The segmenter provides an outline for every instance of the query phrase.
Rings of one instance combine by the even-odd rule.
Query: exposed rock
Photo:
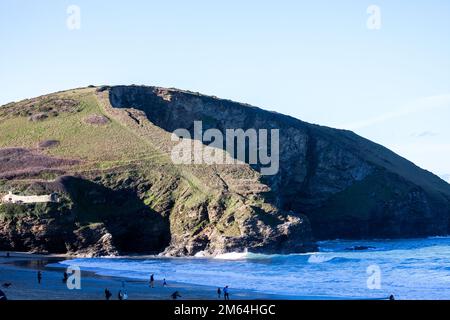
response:
[[[32,188],[44,192],[58,192],[62,198],[59,203],[35,204],[0,204],[0,250],[7,250],[28,251],[46,253],[67,253],[88,256],[116,255],[120,253],[157,253],[162,251],[168,244],[170,236],[168,225],[162,217],[144,206],[129,190],[115,191],[89,181],[69,176],[65,176],[54,182],[46,183],[41,182]]]
[[[78,229],[74,232],[76,239],[71,246],[76,251],[68,253],[79,255],[80,256],[88,257],[107,256],[115,256],[119,254],[118,250],[116,248],[113,243],[113,237],[106,229],[103,224],[97,224]]]
[[[57,140],[46,140],[39,142],[38,147],[43,149],[52,148],[57,146],[61,143]]]
[[[40,113],[32,114],[28,119],[31,121],[35,122],[44,120],[48,118],[48,115],[46,113],[42,113],[42,112]]]
[[[94,125],[105,125],[109,123],[110,121],[109,119],[104,116],[100,115],[93,114],[88,116],[83,120],[86,122],[86,123]]]
[[[73,237],[70,231],[72,217],[68,216],[61,219],[58,215],[41,218],[29,215],[19,216],[5,217],[3,212],[3,216],[0,220],[0,248],[13,251],[26,251],[38,253],[58,252],[57,253],[67,252],[67,244],[73,241]],[[2,204],[0,209],[5,210],[5,207],[14,208],[14,210],[21,210],[21,207],[29,212],[38,206],[34,205],[10,205]]]
[[[98,92],[102,92],[106,91],[110,89],[110,86],[101,86],[97,88],[96,91]]]

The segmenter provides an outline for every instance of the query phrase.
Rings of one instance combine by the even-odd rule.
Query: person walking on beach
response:
[[[106,300],[110,300],[110,299],[112,295],[112,294],[108,289],[107,287],[105,290],[105,298]]]
[[[221,290],[220,286],[217,290],[218,299],[221,299],[221,292],[222,294]]]
[[[179,297],[181,298],[181,296],[179,292],[177,291],[175,291],[175,292],[171,294],[172,299],[175,300]]]
[[[7,299],[6,295],[1,289],[0,291],[0,301],[6,301]]]
[[[62,281],[63,283],[67,283],[68,277],[68,273],[66,272],[64,272]]]
[[[229,297],[229,287],[227,286],[225,286],[223,290],[224,296],[224,300],[230,300]]]
[[[121,300],[127,300],[128,298],[128,294],[126,288],[126,282],[124,281],[122,281],[122,289],[120,290],[118,296],[120,301]]]
[[[38,271],[37,276],[38,284],[41,284],[42,276],[42,275],[41,271]]]
[[[166,279],[164,277],[163,282],[163,287],[166,287],[167,285]]]
[[[150,287],[153,288],[154,288],[154,274],[151,274],[149,284],[150,282]]]

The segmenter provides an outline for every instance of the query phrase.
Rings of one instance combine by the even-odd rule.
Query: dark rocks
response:
[[[10,250],[46,253],[66,253],[87,256],[95,256],[114,255],[128,253],[138,253],[155,254],[163,251],[170,241],[170,231],[167,221],[160,215],[146,207],[136,196],[132,190],[113,190],[81,178],[66,176],[51,182],[40,182],[30,187],[30,191],[37,190],[44,192],[58,192],[61,198],[59,203],[22,205],[8,204],[0,205],[0,250]],[[6,211],[6,206],[14,206]]]
[[[73,232],[76,238],[75,241],[70,244],[70,248],[74,251],[69,250],[69,254],[75,254],[81,256],[89,257],[108,256],[115,256],[119,254],[119,252],[116,248],[113,241],[113,237],[108,231],[103,224],[95,224],[81,228]]]
[[[350,251],[362,251],[372,249],[376,249],[376,248],[372,246],[356,245],[358,246],[354,246],[346,248],[345,249],[345,250]]]
[[[55,147],[59,145],[60,143],[60,141],[56,140],[45,140],[38,143],[38,148],[46,149]]]
[[[83,120],[87,123],[93,125],[105,125],[109,123],[110,121],[108,118],[102,115],[99,115],[93,114],[88,116]]]
[[[40,113],[32,114],[29,118],[28,117],[29,121],[35,122],[44,120],[48,118],[48,114],[41,112]]]
[[[103,92],[110,89],[110,86],[101,86],[97,88],[96,91],[99,92]]]

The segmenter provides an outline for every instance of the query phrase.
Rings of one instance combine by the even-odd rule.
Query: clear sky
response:
[[[349,129],[390,148],[421,166],[439,175],[450,174],[450,0],[413,1],[405,0],[361,0],[267,1],[259,0],[125,1],[79,0],[67,1],[45,0],[36,1],[14,0],[0,0],[0,104],[61,90],[93,84],[143,84],[182,88],[248,103],[315,123]],[[80,7],[80,29],[71,30],[67,24],[69,5]],[[367,19],[377,22],[378,29],[368,28]],[[372,5],[379,7],[379,15],[368,9]]]

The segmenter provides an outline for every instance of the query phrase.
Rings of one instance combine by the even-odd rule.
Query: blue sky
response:
[[[450,1],[442,0],[418,1],[396,0],[260,1],[132,1],[53,1],[1,0],[0,5],[0,104],[55,91],[92,84],[141,84],[183,88],[251,104],[290,115],[309,122],[349,129],[390,148],[421,166],[438,174],[450,174]],[[81,30],[69,30],[66,23],[68,5],[77,5],[81,10]],[[367,7],[377,5],[381,11],[381,30],[367,29]]]

